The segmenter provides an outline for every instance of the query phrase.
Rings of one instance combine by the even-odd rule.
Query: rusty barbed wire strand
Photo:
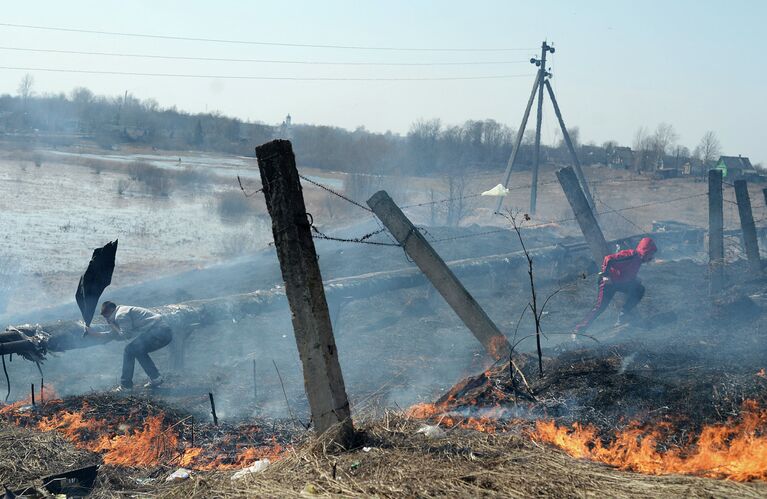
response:
[[[313,238],[318,239],[335,241],[340,242],[355,243],[382,246],[400,247],[402,245],[395,243],[391,243],[376,241],[368,241],[368,239],[387,230],[386,228],[377,230],[356,238],[340,238],[326,235],[318,229],[312,223],[311,229],[314,233]]]
[[[314,181],[299,173],[298,176],[302,179],[342,199],[343,199],[352,204],[359,207],[368,212],[373,213],[371,209],[352,199],[322,184]]]
[[[237,179],[238,183],[241,190],[245,196],[246,197],[251,197],[258,193],[263,192],[263,187],[262,187],[255,191],[251,193],[248,193],[245,189],[242,182],[241,178],[238,174]]]
[[[481,193],[472,193],[462,196],[458,196],[446,198],[434,201],[430,201],[400,206],[400,209],[405,209],[439,204],[459,200],[477,197],[481,197]],[[656,180],[651,178],[639,178],[637,179],[610,179],[599,181],[586,182],[591,186],[609,184],[617,184],[629,182],[650,182]],[[514,191],[524,189],[531,188],[533,184],[527,184],[508,188],[509,191]],[[552,181],[540,182],[537,184],[539,187],[554,184],[559,184],[558,180],[550,180]]]

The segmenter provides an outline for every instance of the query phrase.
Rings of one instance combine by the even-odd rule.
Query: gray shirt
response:
[[[109,320],[117,325],[122,333],[128,338],[134,337],[158,325],[162,322],[162,316],[144,308],[133,306],[118,305]]]

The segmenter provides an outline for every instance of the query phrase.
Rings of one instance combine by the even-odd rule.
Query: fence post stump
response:
[[[601,229],[585,196],[577,176],[572,167],[566,167],[557,171],[556,174],[586,241],[591,251],[594,260],[598,268],[601,266],[604,258],[609,252],[608,246]]]
[[[734,187],[743,237],[743,240],[749,264],[749,270],[755,277],[762,273],[762,268],[756,231],[748,189],[747,180],[735,180]]]
[[[722,180],[722,171],[718,169],[710,169],[708,175],[709,232],[708,236],[709,266],[710,281],[709,282],[709,294],[712,296],[718,295],[722,289],[724,284],[724,250],[723,227],[723,203]]]
[[[315,428],[319,434],[328,433],[334,443],[343,448],[349,448],[353,441],[354,433],[350,409],[335,342],[317,256],[311,232],[311,223],[307,214],[291,142],[286,140],[275,140],[255,148],[267,207],[272,220],[273,237],[285,286],[285,291],[292,314],[292,321],[299,354],[302,363],[305,388]]]

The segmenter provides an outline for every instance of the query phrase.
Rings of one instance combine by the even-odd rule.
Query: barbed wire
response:
[[[391,243],[367,240],[375,235],[383,233],[388,234],[388,230],[379,223],[377,217],[374,218],[380,229],[359,237],[353,238],[344,238],[329,236],[318,229],[312,221],[310,225],[314,233],[313,238],[340,242],[364,244],[380,246],[399,247],[404,246],[396,242]],[[618,209],[613,208],[600,199],[597,200],[609,210],[598,212],[595,215],[617,214],[641,231],[646,232],[643,228],[621,214],[622,212],[685,200],[709,195],[705,192],[676,198],[650,202]],[[414,230],[425,233],[424,238],[432,243],[436,243],[476,237],[504,232],[509,232],[509,228],[501,228],[475,233],[434,239],[427,230],[414,227]],[[368,212],[373,213],[371,209],[323,184],[312,180],[303,175],[299,174],[300,178]],[[401,206],[402,209],[448,202],[459,199],[463,199],[481,196],[481,192],[467,195],[428,202]],[[573,221],[576,217],[569,217],[561,219],[542,222],[525,226],[527,229]],[[615,179],[596,181],[591,184],[610,183],[616,183]],[[654,179],[625,179],[625,181],[646,181]],[[537,185],[546,185],[558,182],[558,181],[541,182]],[[513,187],[508,190],[531,187],[531,185]],[[240,181],[240,187],[244,190]]]
[[[459,196],[444,198],[439,200],[431,201],[400,206],[400,209],[405,209],[439,204],[454,201],[478,197],[482,196],[481,192]],[[526,189],[532,187],[532,184],[527,184],[508,188],[509,191],[514,191],[522,189]],[[540,182],[538,185],[541,186],[557,183],[559,182],[555,180],[553,181]]]
[[[405,209],[439,204],[442,203],[447,203],[453,201],[472,198],[479,197],[483,194],[480,193],[475,193],[467,195],[441,199],[439,200],[426,202],[407,205],[400,206],[400,209]]]
[[[299,174],[298,175],[300,178],[330,193],[368,212],[373,213],[371,209],[352,199],[322,184],[312,180],[303,175]]]
[[[614,213],[638,229],[643,232],[646,230],[625,216],[618,212]],[[603,205],[609,210],[616,210],[613,208],[602,200],[601,198],[597,198],[597,201]]]
[[[369,241],[368,239],[387,230],[385,228],[377,230],[356,238],[342,238],[329,236],[320,231],[316,226],[312,224],[311,229],[314,233],[312,237],[316,239],[329,240],[338,242],[355,243],[382,246],[387,246],[400,247],[401,245],[397,243],[391,243],[375,241]]]
[[[250,193],[247,192],[244,187],[240,176],[238,174],[237,179],[240,188],[244,195],[248,198],[253,196],[258,193],[263,192],[263,187],[262,187],[257,190]]]
[[[708,193],[700,193],[693,195],[647,203],[616,209],[610,209],[606,211],[598,212],[595,215],[617,214],[626,211],[675,202],[679,201],[708,195]],[[429,242],[436,243],[490,234],[504,232],[508,232],[510,229],[503,228],[479,233],[456,236],[432,240]],[[548,221],[527,225],[522,228],[535,228],[553,224],[558,224],[566,222],[575,221],[575,216],[561,219]],[[637,226],[643,232],[647,231]]]
[[[465,195],[445,198],[439,200],[423,202],[400,206],[400,209],[405,209],[433,205],[471,198],[481,197],[482,193],[473,193]],[[651,178],[640,178],[636,179],[609,179],[586,182],[591,186],[609,184],[617,184],[629,182],[651,182],[655,180]],[[531,188],[532,183],[508,188],[509,191],[513,191]],[[553,184],[558,184],[559,180],[549,180],[551,181],[540,182],[537,184],[539,187]]]

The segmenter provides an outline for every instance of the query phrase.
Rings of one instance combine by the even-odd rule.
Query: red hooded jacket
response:
[[[610,278],[611,282],[620,283],[627,282],[636,279],[640,267],[645,257],[650,257],[658,250],[652,238],[646,237],[641,239],[636,249],[623,250],[616,253],[605,256],[601,270],[604,275]]]

